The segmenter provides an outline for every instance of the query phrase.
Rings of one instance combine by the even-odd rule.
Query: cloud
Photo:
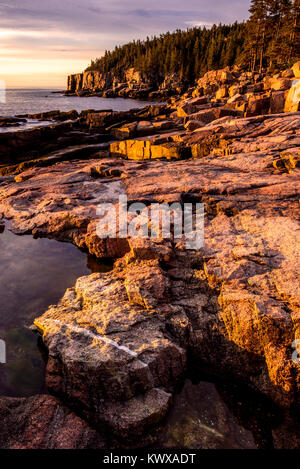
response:
[[[143,39],[149,36],[181,28],[205,25],[209,27],[214,23],[224,22],[229,23],[247,18],[250,0],[228,0],[224,9],[224,0],[187,0],[183,2],[179,0],[150,0],[80,0],[11,0],[0,2],[0,75],[10,72],[4,69],[2,58],[8,56],[3,51],[12,51],[11,59],[24,57],[51,60],[51,67],[55,66],[52,61],[54,55],[58,53],[58,60],[65,59],[65,72],[68,73],[71,59],[73,65],[77,55],[83,68],[89,64],[90,60],[95,58],[102,54],[105,49],[110,49],[117,45],[123,44],[133,39]],[[19,65],[21,74],[24,66]],[[30,61],[25,72],[29,71]],[[63,69],[59,62],[59,71]]]
[[[200,21],[211,23],[216,22],[229,22],[246,18],[250,0],[228,0],[224,9],[224,0],[211,0],[208,4],[207,0],[186,0],[183,6],[181,0],[164,0],[163,9],[161,0],[152,0],[150,6],[148,1],[142,0],[63,0],[53,0],[49,2],[45,0],[12,0],[11,6],[0,2],[0,24],[7,25],[9,23],[17,29],[29,28],[34,29],[55,29],[59,26],[71,31],[81,30],[108,33],[112,39],[114,34],[120,31],[125,33],[126,40],[130,40],[132,29],[142,32],[146,35],[155,31],[159,28],[159,32],[184,26],[186,21],[193,21],[196,17]]]
[[[186,21],[185,24],[190,27],[204,27],[208,28],[212,27],[214,23],[210,23],[203,21]]]

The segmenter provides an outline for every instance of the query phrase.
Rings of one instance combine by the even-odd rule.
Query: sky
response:
[[[199,25],[210,26],[214,23],[232,23],[237,20],[247,19],[250,0],[168,0],[4,0],[0,2],[0,79],[5,81],[7,87],[54,87],[66,89],[66,75],[83,71],[89,64],[91,60],[101,56],[106,49],[112,49],[117,45],[123,44],[133,39],[143,39],[153,35]]]

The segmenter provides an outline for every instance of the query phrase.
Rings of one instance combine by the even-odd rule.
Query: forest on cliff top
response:
[[[187,30],[178,30],[172,33],[168,32],[157,37],[148,38],[144,41],[136,40],[124,45],[115,47],[114,51],[106,51],[104,56],[92,61],[87,71],[111,72],[117,74],[124,70],[132,67],[137,70],[151,76],[164,76],[169,73],[177,73],[183,80],[192,81],[210,70],[223,68],[227,66],[238,65],[247,70],[253,71],[268,68],[272,73],[286,68],[299,59],[300,43],[299,24],[300,0],[251,0],[250,17],[248,21],[231,25],[214,25],[211,29],[195,27]]]

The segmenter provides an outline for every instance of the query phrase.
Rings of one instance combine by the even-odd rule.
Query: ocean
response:
[[[59,93],[53,93],[53,91],[59,91],[54,89],[8,89],[6,92],[6,103],[0,103],[0,117],[9,116],[14,116],[22,114],[32,114],[54,110],[69,111],[74,109],[80,112],[87,109],[93,109],[97,110],[106,109],[112,109],[115,111],[127,111],[134,108],[140,108],[152,103],[141,101],[137,101],[132,99],[114,98],[85,97],[69,96],[65,96]]]

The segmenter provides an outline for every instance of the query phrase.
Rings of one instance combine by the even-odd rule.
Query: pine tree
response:
[[[269,3],[268,27],[269,41],[269,46],[266,54],[269,61],[269,69],[279,68],[282,65],[286,64],[290,49],[290,40],[289,35],[292,6],[292,0],[270,0]]]
[[[288,31],[289,47],[288,58],[289,64],[293,61],[299,60],[300,56],[300,0],[294,0],[292,4],[290,16],[288,20],[286,26]]]
[[[251,6],[249,11],[251,15],[247,25],[247,33],[248,45],[246,48],[245,52],[250,54],[251,71],[254,71],[258,62],[260,72],[262,69],[266,38],[267,18],[267,0],[251,0]]]
[[[124,79],[124,70],[132,67],[155,78],[158,85],[167,73],[175,73],[190,84],[209,70],[222,68],[226,66],[237,64],[249,70],[261,70],[264,66],[279,70],[291,65],[292,61],[299,60],[299,18],[300,0],[251,0],[250,17],[248,23],[235,23],[231,26],[221,25],[214,25],[211,29],[201,28],[194,28],[183,31],[179,30],[151,38],[147,37],[145,41],[137,40],[122,46],[118,46],[112,51],[106,51],[104,56],[93,61],[87,70],[96,70],[103,73],[112,72]]]

